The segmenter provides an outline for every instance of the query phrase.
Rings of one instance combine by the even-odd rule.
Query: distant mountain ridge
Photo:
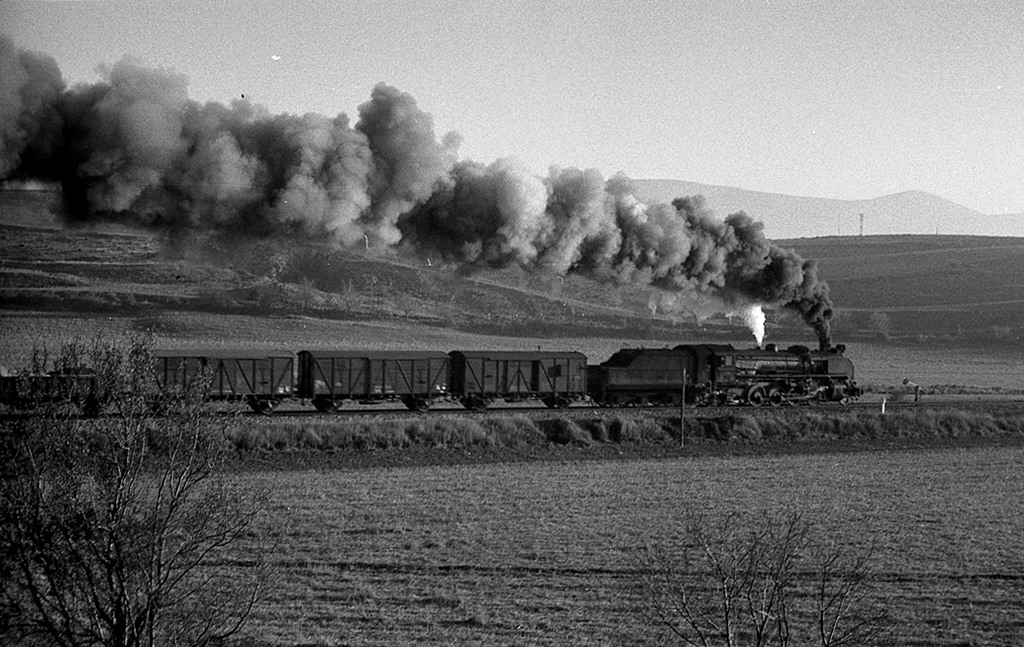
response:
[[[940,197],[921,191],[909,191],[863,200],[847,200],[807,197],[753,191],[732,187],[675,180],[633,180],[640,198],[649,202],[665,202],[681,196],[703,195],[711,209],[721,217],[741,210],[765,224],[766,235],[773,239],[809,238],[827,236],[855,236],[860,234],[860,217],[863,213],[863,235],[898,234],[927,234],[1024,237],[1024,214],[986,215]]]

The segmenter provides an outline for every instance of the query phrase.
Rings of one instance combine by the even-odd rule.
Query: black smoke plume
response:
[[[332,241],[340,250],[356,246],[426,256],[468,270],[517,266],[558,275],[577,273],[602,281],[649,286],[675,293],[716,297],[732,310],[758,305],[787,307],[799,313],[827,344],[832,308],[827,285],[818,279],[815,263],[768,241],[760,224],[741,211],[720,220],[711,214],[701,197],[680,198],[669,204],[644,204],[636,198],[629,179],[620,174],[607,179],[595,170],[552,168],[547,177],[537,177],[512,160],[500,159],[488,165],[457,158],[458,134],[436,137],[432,119],[411,96],[385,84],[376,85],[353,126],[347,116],[273,114],[247,101],[202,104],[188,99],[185,75],[123,59],[107,69],[99,82],[67,88],[51,56],[21,51],[0,37],[0,180],[39,180],[60,183],[64,217],[70,222],[117,220],[158,229],[181,241],[193,236],[248,237],[287,237]]]
[[[9,40],[0,37],[0,179],[18,174],[33,176],[43,174],[44,165],[53,157],[60,140],[61,120],[56,108],[65,90],[65,84],[56,62],[50,56],[18,50]]]

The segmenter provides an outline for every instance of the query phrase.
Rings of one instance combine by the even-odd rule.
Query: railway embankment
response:
[[[517,460],[581,460],[615,458],[851,451],[940,446],[969,446],[981,444],[1018,444],[1024,441],[1024,413],[1016,409],[988,411],[925,408],[885,413],[874,411],[806,411],[783,416],[765,416],[747,412],[686,416],[681,426],[679,415],[666,412],[624,415],[589,412],[583,415],[548,414],[535,417],[517,413],[476,416],[405,416],[366,420],[318,418],[241,418],[229,428],[227,438],[241,462],[288,465],[388,465]]]

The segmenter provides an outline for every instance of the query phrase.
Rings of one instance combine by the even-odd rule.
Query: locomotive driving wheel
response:
[[[745,398],[746,401],[750,406],[757,407],[761,406],[766,400],[764,391],[762,387],[755,385],[756,386],[749,387],[746,393]]]

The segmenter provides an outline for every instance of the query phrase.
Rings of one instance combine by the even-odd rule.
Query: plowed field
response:
[[[890,627],[903,645],[1006,645],[1024,642],[1024,479],[1020,474],[1024,448],[1012,447],[805,455],[579,462],[537,462],[346,470],[260,472],[239,476],[272,490],[272,507],[266,521],[284,534],[272,558],[275,586],[259,607],[247,633],[270,645],[514,644],[519,645],[634,644],[651,638],[636,588],[637,548],[649,541],[673,541],[684,513],[796,508],[824,534],[855,551],[874,546],[872,594],[891,614]]]

